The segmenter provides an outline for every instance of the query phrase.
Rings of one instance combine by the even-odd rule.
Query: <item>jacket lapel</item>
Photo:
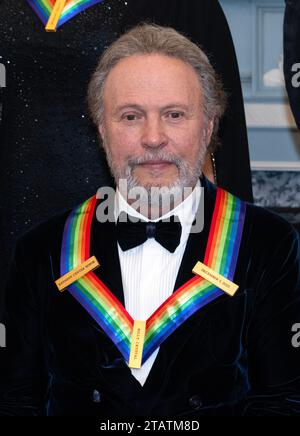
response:
[[[100,223],[98,222],[95,213],[93,220],[91,232],[91,255],[95,255],[101,266],[93,272],[97,275],[97,276],[109,289],[124,306],[124,296],[120,263],[119,259],[117,242],[115,226],[115,222],[108,222]],[[101,201],[97,201],[96,209],[100,202]]]
[[[203,188],[201,195],[201,201],[196,215],[200,215],[200,208],[204,206],[204,225],[203,230],[199,233],[191,233],[189,236],[184,254],[178,273],[173,292],[194,276],[192,269],[198,261],[203,261],[205,253],[208,236],[216,197],[216,189],[213,184],[203,177],[201,180],[201,185]]]

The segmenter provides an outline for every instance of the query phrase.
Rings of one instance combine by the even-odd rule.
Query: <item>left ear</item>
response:
[[[211,137],[213,132],[214,124],[214,118],[212,118],[212,119],[208,121],[207,126],[207,132],[206,132],[207,134],[206,139],[207,137],[207,146],[209,145],[211,141]]]

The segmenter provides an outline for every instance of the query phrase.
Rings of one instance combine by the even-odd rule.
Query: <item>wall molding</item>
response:
[[[245,109],[247,128],[270,128],[274,129],[278,128],[283,129],[296,129],[296,124],[291,110],[289,104],[285,103],[245,103]]]
[[[252,90],[252,96],[255,98],[270,98],[284,99],[286,95],[284,86],[282,87],[269,88],[265,86],[263,82],[264,68],[264,59],[266,47],[265,42],[265,20],[267,15],[276,14],[280,14],[282,17],[282,23],[284,14],[285,6],[284,2],[276,0],[269,1],[259,0],[253,0],[254,17],[253,26],[254,26],[253,31],[254,40],[252,58],[253,75]],[[283,29],[283,22],[282,27]]]
[[[286,161],[251,161],[250,166],[251,164],[251,170],[254,171],[279,171],[300,172],[300,161],[298,162]]]

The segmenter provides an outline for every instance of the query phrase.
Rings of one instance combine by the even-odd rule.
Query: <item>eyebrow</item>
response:
[[[126,109],[134,109],[139,110],[144,112],[144,108],[140,105],[133,103],[128,103],[116,107],[114,113],[118,113],[123,110]],[[177,102],[173,102],[175,103],[172,103],[162,107],[161,109],[162,111],[173,108],[177,108],[175,107],[181,108],[187,110],[187,111],[191,109],[188,105],[181,103]]]

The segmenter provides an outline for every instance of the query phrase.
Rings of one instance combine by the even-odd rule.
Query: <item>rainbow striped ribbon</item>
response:
[[[105,0],[67,0],[66,4],[61,15],[56,27],[57,28],[64,24],[67,21],[71,19],[76,15],[88,8]],[[27,0],[29,4],[33,9],[41,20],[44,25],[46,25],[48,21],[56,1],[57,0]]]
[[[146,329],[142,359],[142,364],[146,361],[156,348],[196,311],[221,295],[224,292],[200,276],[195,275],[172,294],[146,321]],[[218,188],[214,210],[207,243],[205,257],[203,263],[228,279],[233,280],[243,230],[246,208],[245,203],[226,191]],[[119,301],[92,270],[68,287],[69,291],[90,314],[116,345],[127,362],[129,361],[131,342],[134,320]],[[67,219],[64,230],[61,254],[61,275],[65,274],[82,263],[90,257],[90,233],[96,205],[96,196],[93,196],[72,211]]]

